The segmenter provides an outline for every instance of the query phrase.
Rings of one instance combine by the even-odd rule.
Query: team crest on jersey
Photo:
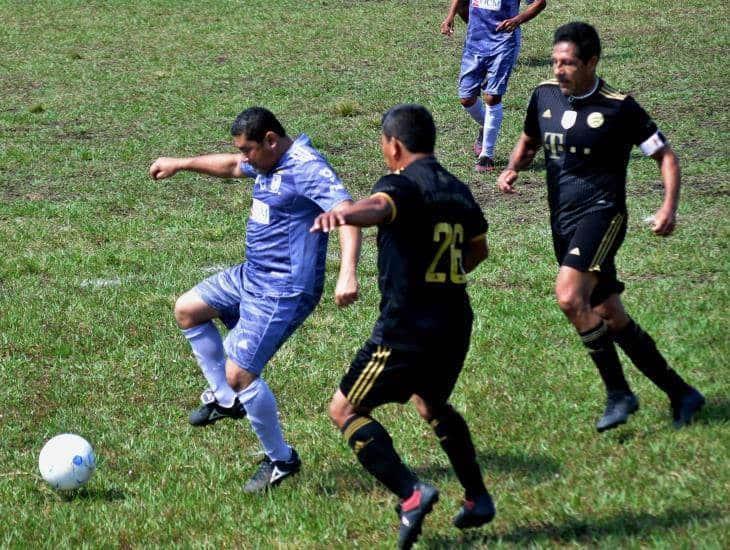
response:
[[[255,198],[254,197],[253,201],[250,214],[250,219],[257,222],[261,224],[269,224],[269,206],[265,203]]]
[[[551,110],[548,108],[543,112],[542,117],[548,119],[552,118]]]
[[[596,129],[603,125],[605,120],[603,114],[599,112],[593,112],[588,115],[587,119],[587,123],[590,128]]]
[[[564,112],[561,121],[561,125],[565,130],[569,129],[573,127],[576,121],[577,117],[577,112],[575,111],[569,110]]]

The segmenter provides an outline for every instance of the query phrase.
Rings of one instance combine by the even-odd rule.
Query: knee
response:
[[[495,106],[502,102],[501,101],[502,96],[498,95],[484,94],[484,102],[489,106]]]
[[[228,384],[234,391],[239,392],[247,388],[258,379],[258,376],[240,367],[229,359],[226,363],[225,373],[226,375],[226,380]]]
[[[460,98],[460,102],[463,107],[467,108],[472,106],[476,103],[477,99],[477,97],[472,97],[470,98]]]
[[[563,287],[557,286],[555,292],[556,298],[558,305],[565,315],[571,318],[587,306],[579,292],[572,288],[568,287]]]
[[[188,295],[184,294],[176,300],[174,308],[174,315],[179,328],[184,330],[191,328],[197,324],[195,320],[194,309]]]
[[[357,413],[344,396],[338,392],[330,403],[328,412],[330,419],[337,428],[341,430],[346,424],[350,417]]]

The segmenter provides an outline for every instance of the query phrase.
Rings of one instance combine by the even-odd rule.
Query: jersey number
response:
[[[462,248],[464,237],[464,232],[461,224],[456,224],[452,225],[447,223],[441,222],[434,225],[434,234],[433,238],[434,242],[439,243],[438,249],[425,275],[426,282],[435,283],[443,283],[447,281],[447,276],[453,284],[466,284],[466,278],[462,265]],[[449,273],[435,271],[444,253],[449,249],[450,266]]]

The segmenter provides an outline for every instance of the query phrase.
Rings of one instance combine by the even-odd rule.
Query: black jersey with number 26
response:
[[[378,254],[379,286],[381,293],[380,313],[371,338],[374,342],[398,349],[421,350],[447,345],[455,341],[461,342],[471,329],[472,314],[466,290],[466,276],[462,264],[462,255],[470,240],[485,237],[488,227],[486,219],[467,186],[447,171],[432,156],[414,162],[398,173],[382,177],[373,188],[373,194],[384,194],[392,206],[391,220],[378,226]]]
[[[579,99],[566,96],[561,92],[556,80],[543,82],[534,90],[528,108],[524,126],[524,134],[540,140],[544,149],[547,172],[548,197],[554,231],[562,232],[570,229],[587,213],[607,209],[626,210],[625,195],[626,174],[631,148],[636,144],[647,154],[651,154],[665,142],[663,137],[650,117],[632,97],[618,93],[599,79],[593,92]]]

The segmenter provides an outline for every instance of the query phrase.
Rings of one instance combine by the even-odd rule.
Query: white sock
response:
[[[485,108],[483,101],[481,97],[477,97],[476,102],[472,105],[464,108],[466,111],[475,121],[479,126],[483,125],[485,118]]]
[[[481,156],[486,156],[493,159],[495,146],[501,127],[503,116],[503,107],[501,102],[492,106],[487,105],[484,121],[484,127],[482,149]]]
[[[280,425],[275,397],[266,383],[263,379],[258,378],[237,394],[239,400],[243,405],[246,411],[253,430],[260,441],[267,456],[273,461],[285,461],[291,458],[292,449],[285,443]]]
[[[227,383],[225,371],[225,354],[222,340],[219,332],[212,320],[182,331],[189,343],[202,372],[220,405],[226,407],[232,406],[235,399],[235,392]]]

